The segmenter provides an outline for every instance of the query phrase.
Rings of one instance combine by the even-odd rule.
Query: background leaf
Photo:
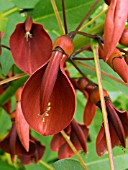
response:
[[[84,169],[79,162],[74,160],[68,159],[63,159],[65,160],[61,160],[54,163],[54,166],[55,170],[61,170],[59,169],[64,170],[84,170]]]

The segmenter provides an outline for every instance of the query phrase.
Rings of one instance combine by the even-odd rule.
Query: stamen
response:
[[[43,114],[39,113],[38,112],[38,116],[42,116],[42,122],[45,122],[45,117],[48,117],[49,116],[48,112],[50,111],[51,107],[51,102],[49,102],[45,112]]]
[[[27,42],[29,38],[32,38],[32,35],[29,31],[25,33],[25,36]]]
[[[45,122],[45,118],[43,116],[42,121],[43,122]]]

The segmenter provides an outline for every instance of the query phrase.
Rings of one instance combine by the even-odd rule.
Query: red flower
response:
[[[105,61],[109,59],[110,56],[113,52],[116,47],[117,43],[118,43],[123,32],[126,20],[127,20],[128,10],[127,11],[128,1],[126,0],[111,0],[110,6],[109,6],[105,21],[104,32],[104,59]]]
[[[52,42],[49,36],[41,24],[34,23],[31,18],[32,17],[28,17],[24,23],[17,24],[15,31],[13,33],[10,38],[10,46],[12,55],[15,62],[18,67],[25,72],[29,74],[32,74],[35,70],[44,65],[49,61],[51,55],[52,49]]]
[[[78,152],[81,149],[83,149],[85,153],[87,152],[87,148],[86,143],[88,136],[88,129],[85,125],[79,124],[74,120],[73,120],[68,127],[64,130],[69,137],[71,141],[75,147]],[[61,134],[62,133],[59,133],[54,135],[51,141],[51,149],[54,151],[58,151],[58,157],[59,159],[68,158],[74,155],[73,151],[71,149],[67,143],[66,141]]]
[[[20,155],[18,156],[20,160],[22,163],[22,164],[27,165],[27,164],[36,163],[40,160],[41,160],[42,156],[44,155],[45,147],[45,146],[40,143],[36,138],[32,137],[31,136],[33,143],[34,141],[36,149],[33,155],[28,155],[30,156],[26,155]]]
[[[10,154],[11,156],[12,161],[14,161],[15,155],[33,155],[35,153],[36,149],[36,144],[35,146],[34,142],[30,142],[30,147],[28,152],[25,150],[21,143],[19,139],[16,131],[15,122],[13,122],[12,125],[12,127],[9,133],[4,139],[0,141],[0,148],[4,151]]]
[[[72,54],[73,50],[73,46],[72,42],[69,38],[65,36],[62,36],[55,40],[55,41],[53,45],[53,50],[52,55],[48,64],[43,66],[39,69],[29,78],[24,87],[23,90],[21,98],[21,104],[23,113],[26,120],[30,126],[32,128],[39,133],[43,135],[49,135],[57,133],[63,129],[67,126],[68,126],[72,119],[75,111],[75,92],[73,87],[64,70],[64,64],[66,59]]]
[[[127,83],[128,81],[128,67],[126,62],[124,58],[119,50],[120,49],[115,48],[107,61],[107,64],[121,77],[124,81],[125,82]],[[103,58],[103,50],[102,52],[101,48],[99,48],[99,56],[102,60]]]
[[[128,135],[128,113],[125,111],[121,111],[115,108],[113,104],[106,91],[104,89],[104,95],[106,107],[108,119],[110,134],[112,144],[112,148],[113,147],[121,145],[125,148],[126,146],[126,138]],[[100,131],[97,137],[96,144],[96,150],[98,155],[101,156],[106,153],[107,149],[106,140],[105,135],[104,126],[103,123]],[[100,100],[99,89],[97,88],[93,90],[90,97],[93,103],[95,103],[100,109],[101,107]]]
[[[111,140],[112,144],[112,148],[114,148],[116,146],[122,145],[125,149],[126,145],[126,138],[128,135],[128,113],[125,111],[121,111],[115,108],[114,107],[110,99],[106,99],[106,102],[105,100],[108,116],[109,127]],[[106,153],[107,153],[107,147],[105,133],[104,127],[104,123],[102,123],[102,125],[96,140],[96,150],[98,155],[101,156]]]

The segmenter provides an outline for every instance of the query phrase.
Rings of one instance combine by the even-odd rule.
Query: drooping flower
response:
[[[75,105],[76,101],[75,96],[75,92],[73,87],[64,70],[64,65],[65,61],[72,53],[74,48],[71,40],[66,36],[62,36],[55,40],[55,41],[53,45],[53,50],[52,55],[48,64],[47,64],[35,71],[35,73],[29,78],[24,87],[23,90],[21,98],[21,105],[24,116],[26,120],[30,126],[32,128],[39,133],[43,135],[49,135],[57,133],[66,127],[71,121],[73,117],[75,110]]]
[[[108,9],[108,10],[105,21],[104,32],[104,60],[106,61],[108,60],[110,56],[113,52],[116,47],[116,46],[119,41],[124,29],[126,20],[127,20],[128,10],[127,11],[128,1],[126,0],[111,0],[110,5]]]
[[[24,23],[21,23],[17,24],[15,31],[13,33],[10,38],[10,45],[12,56],[17,66],[23,71],[31,75],[35,70],[44,65],[48,62],[51,56],[52,50],[52,42],[49,36],[41,24],[38,24],[33,22],[31,17],[28,17]]]
[[[121,145],[125,148],[126,146],[126,138],[128,135],[128,113],[125,111],[121,111],[115,108],[106,90],[103,90],[105,101],[107,113],[108,121],[109,125],[110,135],[112,144],[112,148],[113,147]],[[82,91],[86,91],[88,93],[90,101],[91,101],[92,105],[93,107],[93,105],[98,106],[101,110],[100,96],[98,86],[92,82],[88,82],[86,79],[82,78],[81,78],[76,81],[76,85],[78,89]],[[107,149],[106,139],[105,134],[104,126],[104,122],[103,122],[99,133],[97,137],[96,144],[96,150],[98,155],[101,156],[106,153]],[[97,110],[92,111],[92,114],[91,112],[91,108],[87,109],[87,107],[85,107],[86,111],[84,111],[84,121],[86,125],[90,125],[95,115],[96,111]],[[87,104],[89,105],[88,102]]]
[[[80,151],[80,149],[84,149],[83,150],[86,154],[87,150],[86,142],[88,137],[88,132],[89,130],[85,125],[77,123],[75,120],[72,120],[72,121],[68,127],[64,129],[65,132],[69,137],[71,141],[75,147],[77,151]],[[61,134],[62,133],[59,133],[54,135],[51,141],[51,145],[50,143],[51,148],[53,151],[57,151],[58,153],[58,157],[59,159],[68,158],[74,155],[73,151],[71,149],[66,141]]]
[[[109,126],[110,134],[112,144],[112,148],[113,147],[121,145],[125,148],[126,146],[126,138],[128,135],[128,113],[125,111],[121,111],[115,108],[110,98],[105,90],[104,91],[105,104],[106,106],[107,114]],[[104,126],[103,123],[100,131],[97,137],[96,142],[96,150],[98,155],[101,156],[106,153],[107,149],[105,133],[104,128]],[[91,96],[90,96],[92,101],[100,108],[101,108],[100,99],[99,91],[98,88],[92,92]]]
[[[30,142],[30,147],[28,152],[25,150],[20,141],[17,134],[16,129],[15,122],[13,122],[12,125],[12,127],[9,133],[4,139],[0,141],[0,148],[4,151],[10,154],[11,156],[12,161],[14,161],[15,155],[33,155],[35,153],[36,147],[34,143],[35,142]]]
[[[32,137],[31,136],[31,140],[35,143],[36,149],[34,154],[32,155],[27,156],[29,155],[25,156],[27,155],[19,155],[18,157],[22,163],[22,164],[27,165],[33,163],[37,163],[40,159],[41,161],[42,156],[43,157],[45,150],[45,146],[40,143],[36,138]]]
[[[128,80],[128,67],[126,62],[123,56],[122,57],[122,53],[118,50],[120,49],[115,48],[109,58],[106,62],[121,78],[125,81],[123,82],[126,82],[127,84]],[[99,48],[99,56],[102,60],[103,58],[103,50],[102,52],[101,48]]]
[[[126,137],[128,137],[128,113],[125,111],[121,111],[115,108],[110,100],[106,100],[106,104],[108,116],[109,128],[111,140],[112,146],[113,149],[116,146],[120,146],[120,145],[126,148]],[[100,130],[96,140],[96,149],[98,156],[101,156],[107,153],[107,148],[105,132],[104,126],[104,122],[103,122]]]
[[[11,117],[12,125],[10,132],[0,141],[0,148],[5,152],[9,153],[11,157],[11,160],[14,162],[16,154],[20,158],[22,163],[27,164],[29,164],[33,162],[34,161],[36,163],[41,159],[43,155],[45,150],[45,146],[41,144],[40,143],[38,140],[30,135],[29,144],[29,148],[26,148],[26,145],[24,145],[25,141],[21,140],[22,135],[23,136],[25,136],[21,134],[26,132],[24,131],[22,132],[20,131],[25,129],[23,128],[18,127],[19,133],[22,133],[18,136],[17,132],[15,119],[16,117],[16,113],[14,112],[9,116]],[[23,127],[23,120],[21,120],[21,123]],[[20,123],[19,120],[18,123]],[[20,135],[20,139],[19,137]],[[26,125],[25,126],[26,128]]]

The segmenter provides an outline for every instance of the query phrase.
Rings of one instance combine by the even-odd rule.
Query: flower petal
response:
[[[16,121],[15,119],[16,125],[16,129],[20,140],[23,146],[26,150],[27,152],[29,149],[29,126],[25,119],[21,109],[21,105],[20,100],[16,105]]]
[[[112,0],[109,7],[106,17],[104,31],[104,60],[106,61],[112,53],[116,46],[123,32],[125,24],[127,17],[128,9],[127,11],[128,1],[126,0]]]
[[[87,151],[87,149],[86,142],[88,137],[88,133],[89,129],[84,125],[80,125],[73,119],[71,123],[72,129],[72,131],[74,131],[76,138],[77,136],[78,141],[86,154]]]
[[[65,73],[60,70],[59,70],[57,79],[50,99],[50,103],[47,115],[39,115],[40,113],[40,94],[42,78],[46,67],[42,67],[42,68],[35,72],[30,78],[25,85],[22,93],[21,102],[22,109],[25,119],[34,130],[43,135],[49,135],[54,134],[59,132],[63,129],[66,128],[71,121],[73,117],[75,110],[76,101],[75,98],[75,93],[73,88],[70,83],[68,78]]]
[[[84,110],[84,118],[83,116],[84,123],[87,127],[88,126],[91,124],[94,117],[96,113],[97,107],[90,99],[90,97],[87,102],[86,106]]]
[[[106,141],[105,131],[104,129],[104,125],[102,122],[102,125],[97,137],[96,142],[96,151],[98,155],[98,156],[102,156],[107,153],[108,153]],[[119,146],[120,144],[120,142],[118,137],[111,123],[109,123],[110,136],[111,138],[112,148],[116,147],[114,146]]]
[[[124,129],[121,121],[111,101],[111,99],[110,101],[109,99],[105,101],[106,106],[107,110],[108,116],[109,121],[112,123],[113,128],[114,128],[117,135],[123,147],[126,147],[126,142],[125,137],[126,139]]]
[[[65,143],[66,143],[65,139],[64,138],[61,134],[62,133],[57,133],[59,134],[55,134],[52,138],[50,145],[51,150],[54,151],[58,151],[61,146]]]
[[[56,81],[58,73],[60,63],[60,59],[61,60],[63,55],[62,52],[58,51],[54,51],[56,52],[53,52],[49,63],[48,64],[44,73],[41,84],[40,101],[40,113],[41,115],[45,113],[47,109],[50,98]]]
[[[32,37],[27,39],[25,37],[26,32],[25,29],[25,23],[21,23],[17,25],[15,30],[13,33],[10,38],[10,46],[13,58],[16,64],[20,69],[29,74],[31,74],[38,68],[42,66],[47,63],[51,55],[52,51],[52,43],[50,38],[46,31],[44,29],[42,25],[40,24],[33,23],[32,26],[31,31]]]

